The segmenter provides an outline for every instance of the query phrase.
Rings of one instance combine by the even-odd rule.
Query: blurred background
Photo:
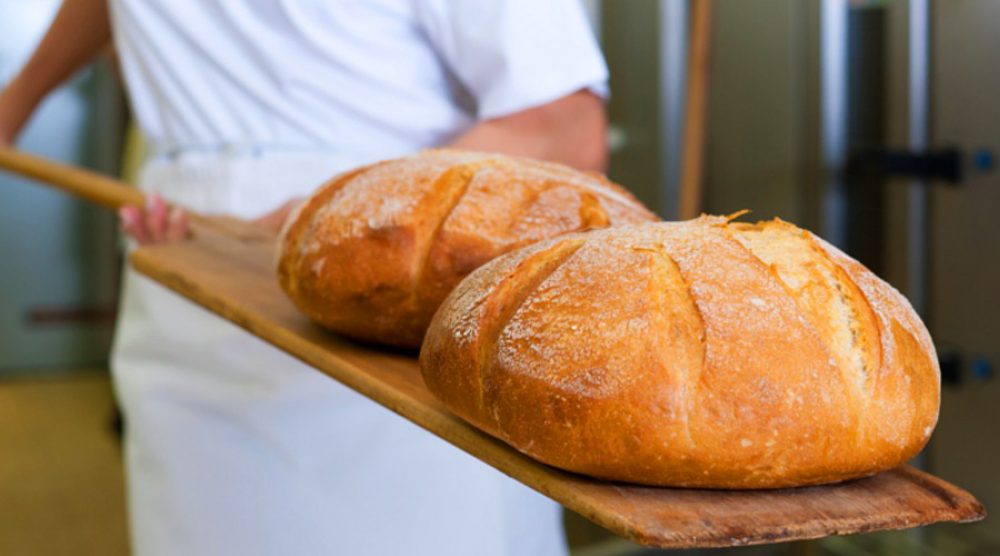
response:
[[[1000,360],[1000,231],[1000,179],[996,167],[1000,143],[1000,3],[996,0],[594,0],[585,2],[611,70],[611,178],[626,185],[667,220],[686,214],[682,199],[693,196],[700,211],[725,214],[751,208],[750,219],[781,218],[809,228],[847,251],[904,293],[922,315],[938,345],[943,381],[941,419],[931,443],[917,464],[975,493],[989,509],[1000,503],[998,416],[1000,389],[994,375]],[[0,173],[0,292],[0,526],[0,554],[126,554],[127,543],[118,427],[107,367],[121,261],[115,221],[109,213]],[[19,141],[21,149],[128,178],[140,149],[129,135],[127,110],[112,68],[102,62],[82,72],[47,100]],[[1000,522],[989,518],[975,525],[940,525],[906,532],[873,534],[754,548],[679,552],[685,554],[791,555],[1000,555]],[[59,4],[58,0],[0,0],[0,86],[16,72],[41,36]],[[576,515],[565,516],[574,555],[656,554],[611,536]]]

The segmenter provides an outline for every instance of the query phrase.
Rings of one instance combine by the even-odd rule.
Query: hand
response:
[[[281,231],[285,223],[291,214],[305,199],[301,198],[295,198],[285,203],[276,209],[265,214],[251,221],[254,224],[271,234],[278,235]]]
[[[188,235],[188,217],[180,208],[169,208],[160,196],[153,194],[148,197],[145,209],[135,206],[124,206],[119,209],[119,214],[122,230],[142,245],[158,243],[179,241],[185,239]]]

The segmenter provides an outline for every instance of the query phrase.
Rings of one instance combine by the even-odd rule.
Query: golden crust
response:
[[[321,325],[357,339],[406,347],[419,346],[432,315],[450,290],[471,271],[498,255],[533,242],[566,233],[656,220],[655,216],[625,190],[599,176],[573,170],[561,165],[486,153],[452,150],[430,150],[408,157],[382,162],[338,176],[319,189],[300,209],[279,242],[278,271],[280,285],[302,312]]]
[[[780,221],[756,224],[730,224],[722,217],[704,217],[689,222],[648,224],[565,236],[510,253],[477,269],[452,292],[433,320],[421,352],[421,368],[427,386],[458,415],[534,458],[557,467],[602,478],[654,485],[712,488],[772,488],[836,482],[893,468],[915,455],[926,444],[937,418],[939,387],[936,357],[925,329],[904,298],[862,266],[805,231]]]

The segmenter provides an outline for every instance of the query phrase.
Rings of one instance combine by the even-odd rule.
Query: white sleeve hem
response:
[[[542,87],[535,87],[530,91],[524,91],[517,94],[502,95],[506,98],[493,100],[485,99],[477,109],[477,120],[484,120],[502,117],[526,110],[544,105],[581,90],[586,90],[606,101],[609,96],[609,90],[607,82],[607,72],[602,70],[601,72],[575,80],[562,78],[558,81]]]

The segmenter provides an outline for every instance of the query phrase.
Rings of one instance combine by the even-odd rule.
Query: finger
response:
[[[131,206],[124,206],[119,209],[119,214],[122,230],[128,235],[141,244],[149,243],[150,239],[142,221],[142,212],[137,207]]]
[[[165,237],[167,241],[179,241],[185,239],[188,234],[188,222],[186,213],[180,209],[176,207],[170,210]]]
[[[151,241],[158,242],[166,240],[168,214],[168,210],[166,205],[162,198],[155,194],[153,194],[147,199],[145,219],[145,227],[150,237]]]

